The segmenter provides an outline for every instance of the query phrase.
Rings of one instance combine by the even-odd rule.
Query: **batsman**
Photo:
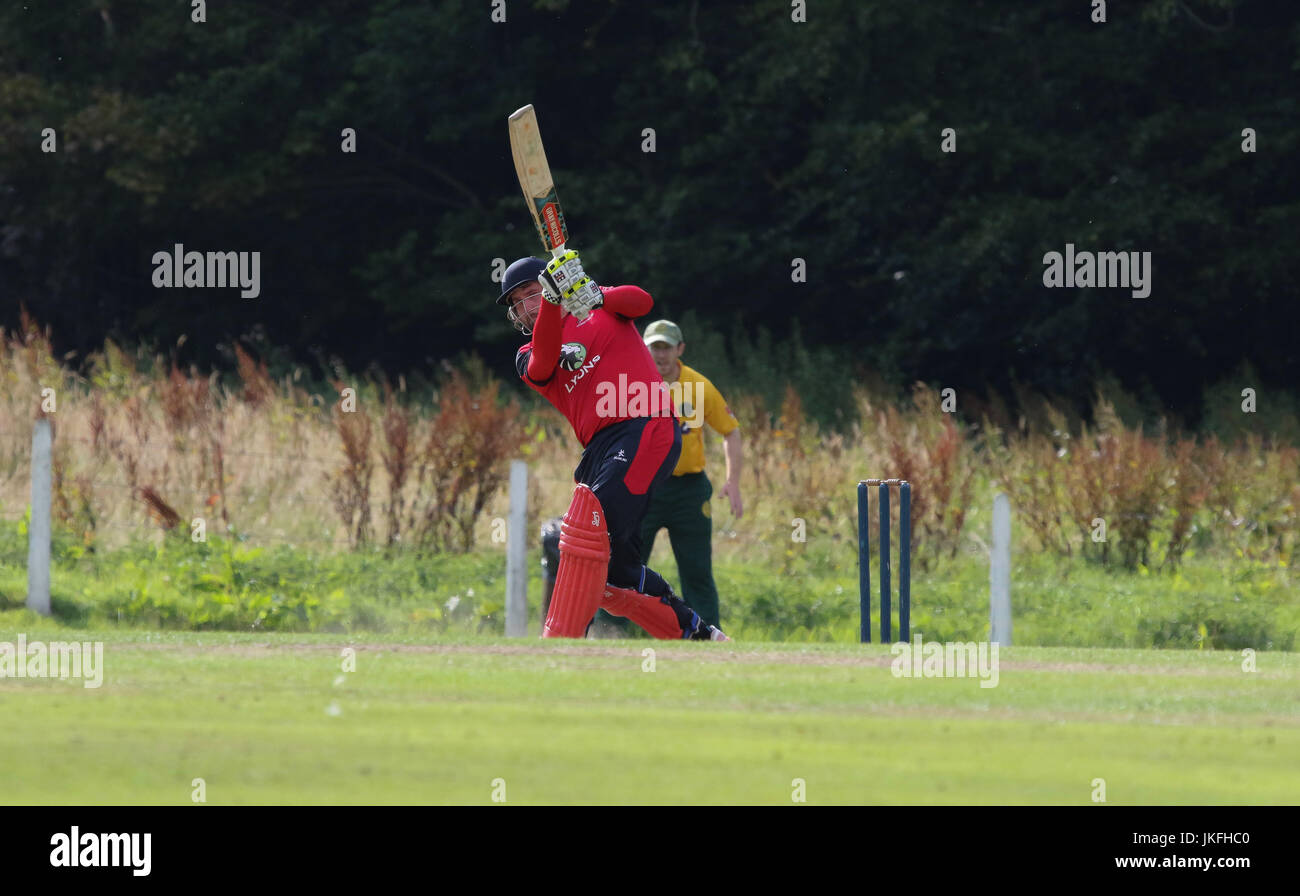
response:
[[[727,641],[727,637],[676,597],[666,580],[641,563],[640,529],[652,489],[671,475],[681,452],[680,429],[664,382],[632,321],[651,311],[652,297],[638,286],[599,287],[587,276],[576,252],[567,249],[549,261],[531,257],[521,258],[506,268],[497,304],[506,306],[508,319],[530,340],[516,355],[516,372],[528,386],[541,394],[568,420],[584,450],[574,474],[575,491],[561,528],[558,571],[542,637],[583,638],[598,608],[631,620],[655,638]],[[637,383],[645,390],[661,390],[654,401],[619,401],[614,394],[636,393]]]

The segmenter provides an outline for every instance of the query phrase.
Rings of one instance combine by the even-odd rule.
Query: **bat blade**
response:
[[[508,121],[512,154],[519,182],[538,233],[545,247],[554,254],[563,248],[569,237],[540,134],[535,109],[530,103],[511,114]]]

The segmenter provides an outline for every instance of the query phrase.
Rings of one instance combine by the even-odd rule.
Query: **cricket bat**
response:
[[[569,236],[538,126],[534,105],[529,104],[515,111],[508,120],[511,149],[518,179],[533,221],[544,246],[556,258],[563,252]]]
[[[554,256],[561,253],[569,237],[540,133],[534,107],[530,103],[511,114],[508,121],[512,154],[519,182],[533,220],[543,244]]]

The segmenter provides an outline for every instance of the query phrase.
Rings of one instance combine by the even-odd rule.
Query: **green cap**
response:
[[[680,328],[670,320],[659,320],[650,324],[644,331],[644,342],[648,346],[656,342],[665,342],[675,347],[683,341]]]

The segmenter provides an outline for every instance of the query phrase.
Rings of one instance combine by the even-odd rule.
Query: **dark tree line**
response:
[[[350,366],[409,371],[469,350],[494,357],[517,342],[493,303],[492,261],[539,251],[510,164],[505,116],[528,101],[536,104],[576,245],[599,280],[646,285],[665,314],[786,334],[796,319],[802,341],[893,379],[1006,392],[1015,384],[1084,401],[1104,376],[1192,419],[1205,388],[1250,364],[1265,385],[1293,388],[1300,379],[1297,236],[1300,232],[1300,8],[1282,0],[1156,0],[1110,4],[1105,25],[1075,0],[810,0],[806,24],[793,23],[785,0],[637,3],[620,0],[514,0],[497,24],[489,2],[294,0],[210,4],[206,24],[192,23],[188,5],[162,0],[49,0],[0,7],[0,316],[11,325],[22,303],[53,328],[60,348],[85,352],[109,337],[168,346],[187,333],[182,360],[214,363],[217,343],[243,337],[297,359],[338,355]],[[152,288],[150,257],[178,242],[199,250],[261,251],[263,294]],[[1153,294],[1144,300],[1117,289],[1044,289],[1042,256],[1070,242],[1087,249],[1153,252]],[[42,128],[56,130],[58,153],[41,153]],[[808,282],[791,282],[791,259],[805,259]],[[1258,152],[1242,153],[1242,129],[1256,129]],[[342,129],[356,129],[357,152],[341,153]],[[943,129],[956,130],[956,153],[940,151]],[[656,152],[643,152],[646,128],[654,129]]]

